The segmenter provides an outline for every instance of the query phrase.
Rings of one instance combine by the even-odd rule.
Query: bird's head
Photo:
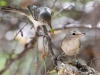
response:
[[[79,31],[72,31],[69,33],[73,36],[75,36],[80,37],[85,35],[86,34]]]
[[[44,9],[40,9],[43,10],[39,13],[38,18],[38,20],[42,23],[46,25],[47,25],[51,26],[49,27],[52,28],[51,23],[51,13],[47,11],[47,9],[45,7]]]

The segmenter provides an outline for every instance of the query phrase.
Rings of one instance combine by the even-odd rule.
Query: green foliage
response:
[[[10,75],[10,71],[8,70],[1,75]]]
[[[56,71],[57,70],[52,70],[47,73],[55,73]]]
[[[5,53],[0,53],[0,71],[4,66],[6,61],[9,56]]]
[[[0,6],[6,6],[7,4],[8,3],[4,0],[1,0],[0,2]]]
[[[8,54],[4,53],[0,53],[0,70],[4,68],[7,58],[9,57]],[[9,70],[8,70],[1,75],[10,75],[9,72]]]
[[[50,29],[50,32],[53,33],[54,33],[54,29]]]
[[[11,58],[15,58],[16,56],[16,54],[14,52],[11,57]]]

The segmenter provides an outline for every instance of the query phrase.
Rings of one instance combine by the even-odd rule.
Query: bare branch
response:
[[[78,61],[74,61],[70,63],[64,64],[66,63],[62,63],[61,61],[58,61],[57,63],[58,67],[57,65],[58,73],[58,75],[99,75],[100,73],[96,71],[92,68],[88,67],[86,64],[82,64],[82,63]]]
[[[51,57],[53,61],[53,65],[56,66],[56,56],[54,54],[52,47],[52,42],[50,36],[48,34],[47,28],[44,26],[43,25],[44,33],[47,37],[46,36],[48,43],[48,49],[50,53]]]
[[[33,37],[33,39],[28,43],[26,43],[23,50],[20,54],[16,55],[16,57],[14,58],[9,59],[2,70],[0,71],[0,75],[4,73],[8,68],[9,70],[10,65],[17,60],[23,57],[25,53],[27,53],[31,48],[32,50],[33,46],[37,40],[39,35],[38,34],[37,32],[35,37]]]
[[[28,23],[28,22],[19,30],[18,34],[17,32],[13,40],[15,40],[16,36],[21,32],[22,36],[23,34],[22,30]]]
[[[88,25],[76,24],[69,24],[67,25],[58,25],[62,27],[60,27],[54,28],[54,31],[65,29],[72,28],[81,28],[94,29],[100,29],[100,28],[95,26],[95,27],[90,26],[92,25]],[[50,32],[50,31],[49,30],[49,32]]]

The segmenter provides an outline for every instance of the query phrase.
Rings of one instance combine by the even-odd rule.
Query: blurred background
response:
[[[100,72],[100,29],[100,0],[0,0],[0,7],[5,6],[11,6],[27,9],[27,5],[48,6],[47,7],[51,8],[54,12],[54,14],[52,18],[52,26],[55,30],[54,29],[54,34],[49,33],[51,37],[53,42],[53,50],[56,56],[60,55],[62,52],[61,47],[61,43],[67,32],[71,30],[79,30],[86,33],[86,35],[81,38],[81,47],[78,56],[79,59],[83,59],[88,65],[92,67],[96,70]],[[22,15],[18,13],[13,12],[9,12],[0,10],[0,70],[2,70],[6,62],[12,54],[12,58],[13,57],[22,52],[25,44],[27,43],[34,34],[34,29],[29,29],[32,27],[32,23],[29,20],[29,19]],[[36,44],[33,49],[29,50],[25,55],[11,64],[11,65],[7,71],[2,74],[3,75],[44,75],[46,69],[48,71],[52,67],[52,63],[51,58],[47,55],[45,58],[45,63],[42,59],[41,56],[44,50],[43,41],[43,37],[39,37],[39,38]],[[17,32],[22,28],[23,35],[22,37],[20,32],[17,36],[16,36]],[[57,73],[52,71],[47,74],[48,75],[57,75]],[[45,50],[48,51],[47,48],[47,43],[45,40]],[[16,37],[14,40],[15,35]]]

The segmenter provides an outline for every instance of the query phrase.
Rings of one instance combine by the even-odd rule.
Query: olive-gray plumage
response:
[[[77,55],[79,51],[80,45],[80,37],[84,35],[85,34],[79,31],[72,31],[68,33],[67,34],[63,40],[61,47],[65,54],[65,55],[72,56]]]

